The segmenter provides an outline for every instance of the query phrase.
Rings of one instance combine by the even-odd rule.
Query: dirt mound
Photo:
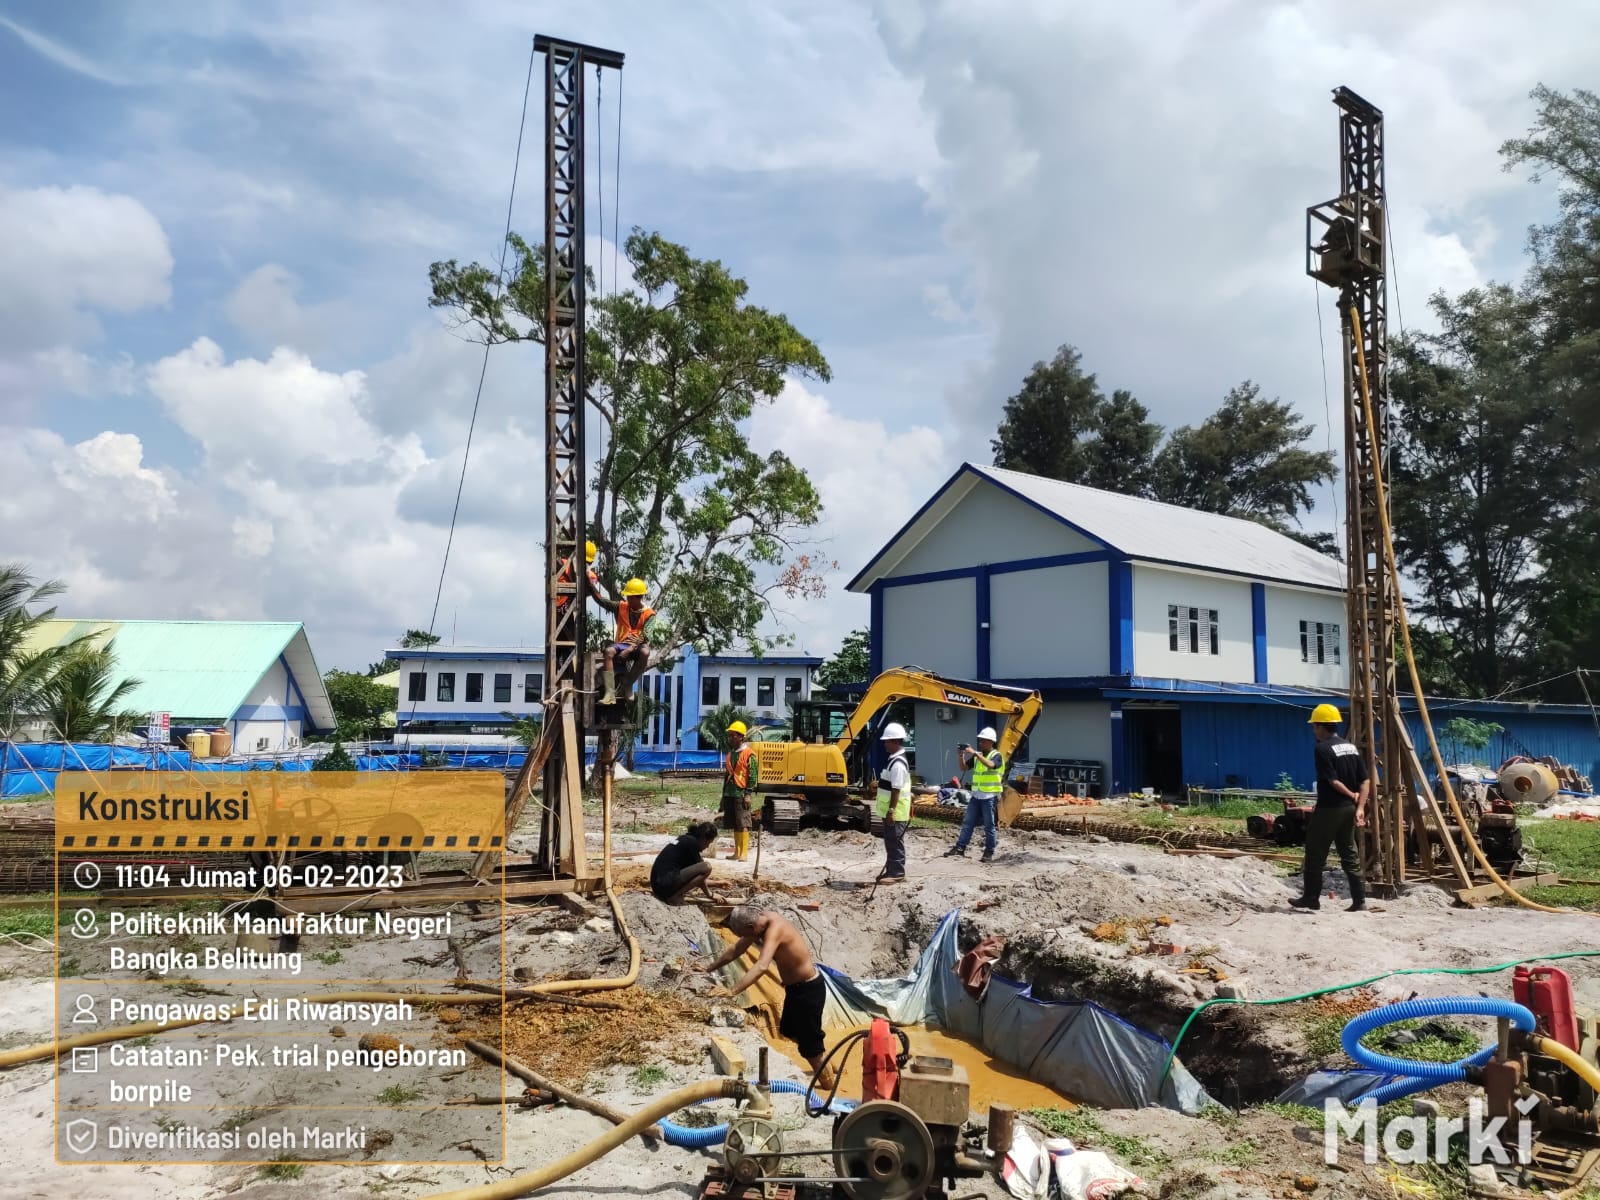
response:
[[[676,994],[633,988],[594,994],[592,998],[617,1008],[576,1008],[536,1001],[509,1009],[505,1016],[504,1042],[507,1052],[562,1083],[577,1086],[597,1070],[617,1065],[640,1066],[664,1057],[658,1043],[675,1040],[688,1028],[705,1027],[710,1007],[693,1003]]]

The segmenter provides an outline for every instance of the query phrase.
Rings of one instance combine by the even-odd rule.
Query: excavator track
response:
[[[777,835],[793,835],[799,832],[803,809],[800,801],[791,799],[776,797],[767,797],[762,812],[762,823],[765,830]]]

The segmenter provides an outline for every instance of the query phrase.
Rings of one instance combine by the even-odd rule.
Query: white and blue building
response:
[[[398,663],[397,738],[457,744],[500,744],[513,717],[541,717],[544,697],[543,651],[527,647],[435,646],[423,648],[391,648],[384,653]],[[727,703],[750,711],[759,724],[772,725],[787,720],[789,703],[811,698],[814,673],[823,659],[809,655],[707,656],[688,646],[668,668],[648,671],[636,686],[659,704],[640,737],[637,748],[648,751],[698,750],[702,746],[696,730],[703,712]]]
[[[1047,703],[1018,759],[1072,759],[1100,764],[1107,793],[1151,788],[1173,794],[1187,786],[1272,788],[1285,773],[1303,788],[1311,782],[1310,708],[1326,698],[1344,704],[1349,682],[1343,564],[1263,525],[968,462],[953,475],[847,586],[871,597],[871,670],[912,664],[946,675],[1038,689]],[[1495,722],[1505,731],[1476,756],[1498,762],[1515,754],[1552,755],[1592,776],[1600,765],[1600,742],[1591,710],[1569,705],[1430,700],[1436,727],[1453,715]],[[954,774],[958,742],[970,742],[986,717],[919,703],[915,729],[918,773],[932,780]]]

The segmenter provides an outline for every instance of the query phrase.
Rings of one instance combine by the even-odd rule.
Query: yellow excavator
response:
[[[1035,723],[1043,706],[1039,692],[940,676],[917,667],[902,667],[879,674],[857,705],[819,699],[794,703],[792,742],[754,742],[759,772],[757,791],[764,796],[761,814],[764,829],[779,834],[793,834],[804,824],[843,824],[875,833],[882,827],[872,799],[875,781],[871,768],[871,752],[891,704],[910,699],[992,714],[1006,722],[997,745],[1009,767],[1014,753]]]

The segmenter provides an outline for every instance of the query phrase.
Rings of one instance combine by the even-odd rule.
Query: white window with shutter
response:
[[[1219,614],[1217,610],[1192,606],[1168,605],[1169,633],[1169,648],[1173,653],[1220,655]]]
[[[1301,620],[1299,625],[1301,656],[1302,662],[1323,665],[1339,665],[1341,661],[1341,630],[1338,624]]]

